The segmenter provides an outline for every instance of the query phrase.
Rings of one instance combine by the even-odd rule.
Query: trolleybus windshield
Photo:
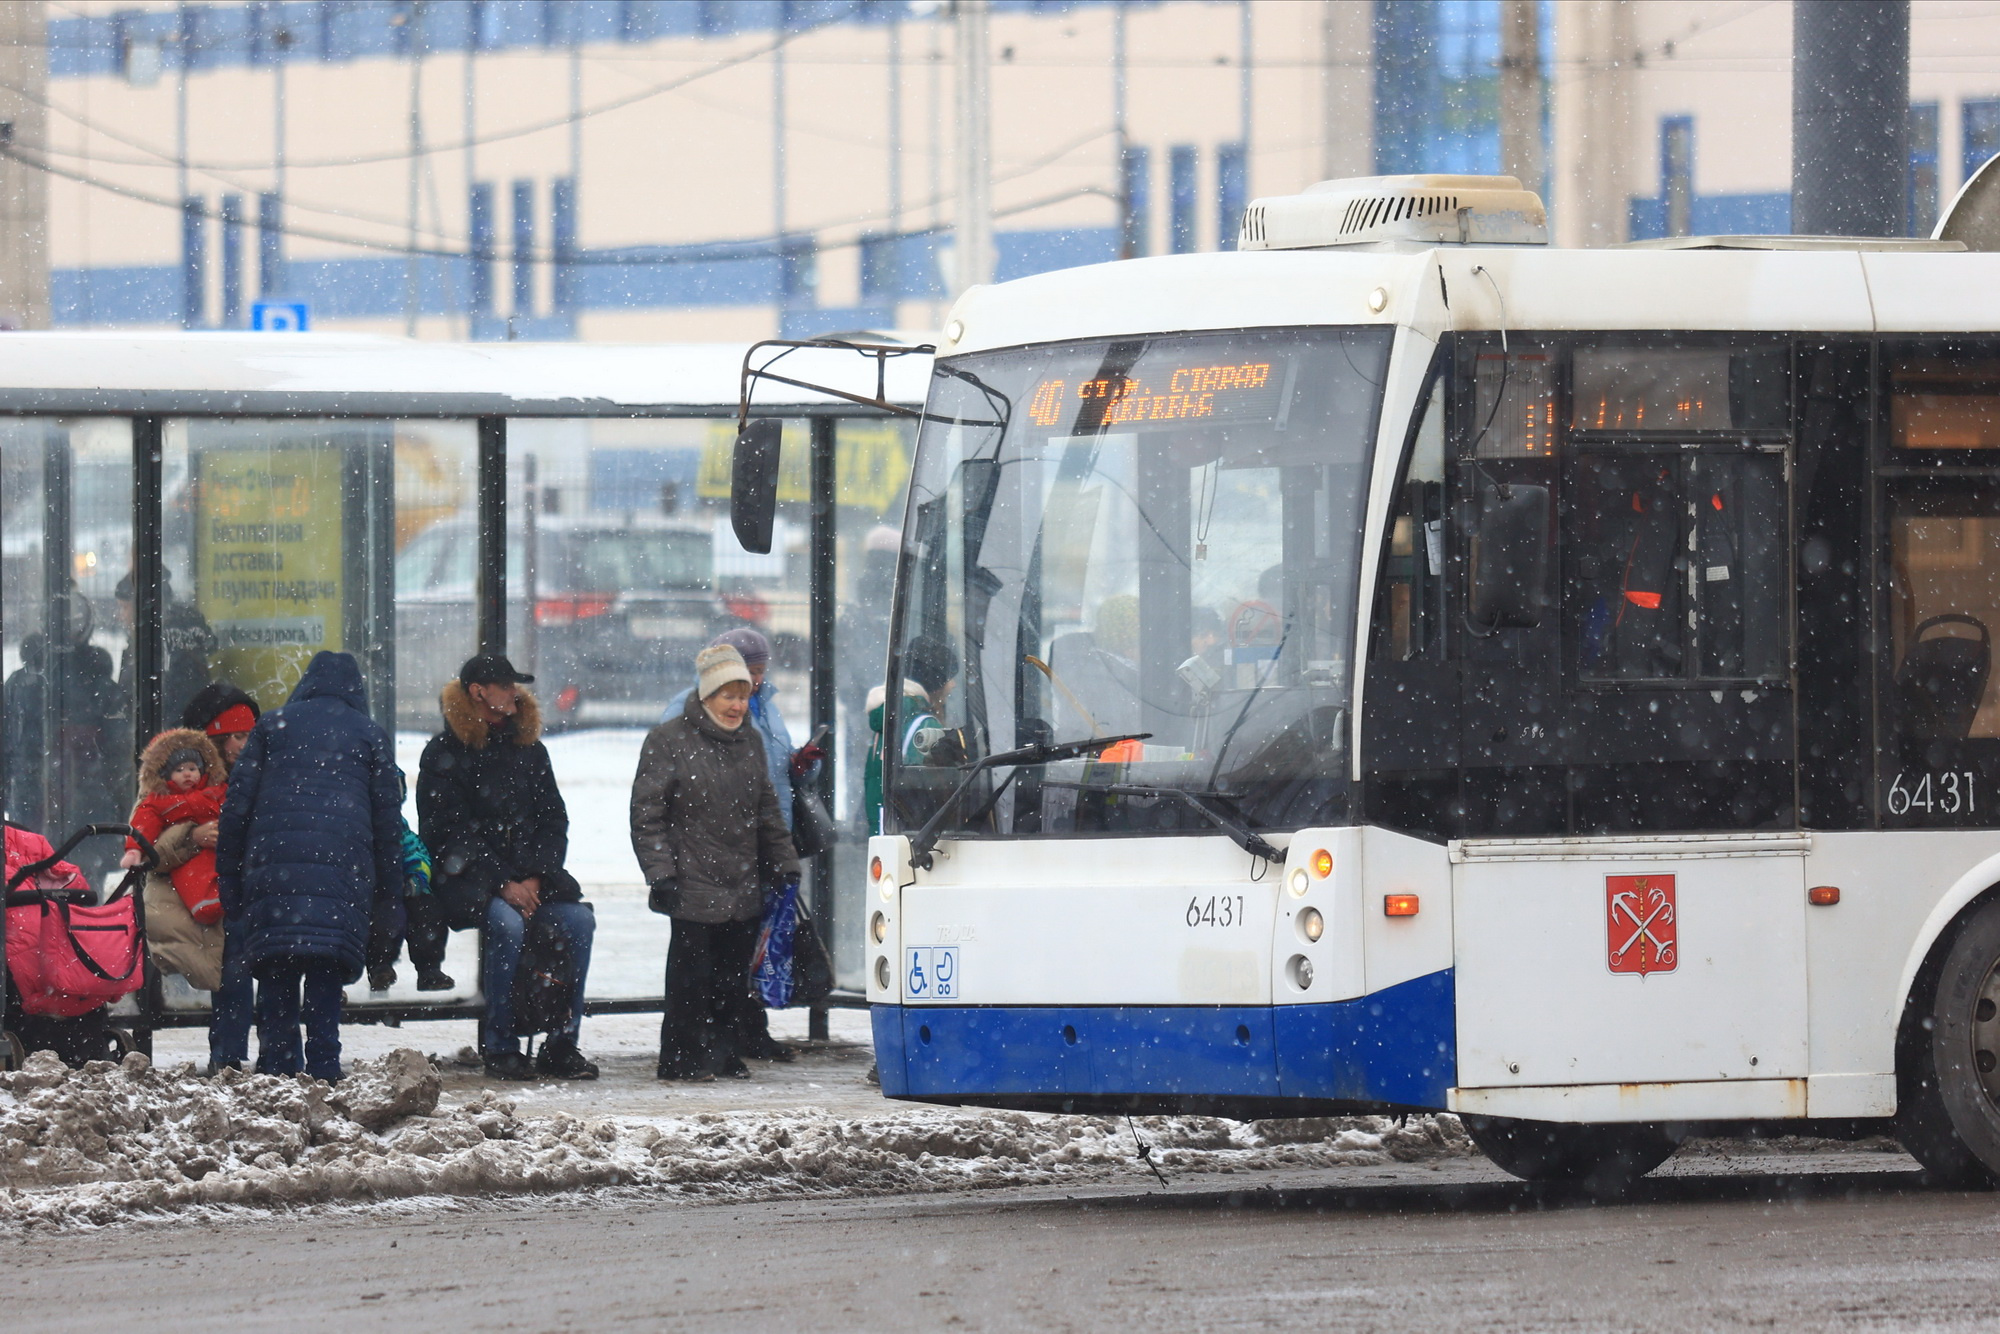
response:
[[[1215,833],[1204,806],[1254,828],[1291,828],[1341,819],[1347,806],[1346,750],[1363,501],[1392,331],[1371,328],[1255,331],[1131,338],[972,355],[940,363],[933,380],[912,486],[892,677],[901,683],[884,711],[886,829],[919,827],[981,755],[1038,743],[1147,732],[1093,757],[988,773],[949,816],[953,833],[1007,836],[1176,831]]]

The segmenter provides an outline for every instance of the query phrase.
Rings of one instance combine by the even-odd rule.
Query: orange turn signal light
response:
[[[878,881],[883,877],[884,871],[882,859],[878,855],[870,860],[870,876],[872,880]]]
[[[1838,904],[1841,898],[1841,890],[1835,886],[1822,885],[1811,887],[1808,891],[1808,901],[1812,906],[1830,906]]]
[[[1419,896],[1412,894],[1389,894],[1384,897],[1384,910],[1387,917],[1406,917],[1418,915],[1419,907]]]
[[[1314,854],[1311,860],[1312,871],[1317,878],[1323,879],[1329,877],[1333,869],[1334,862],[1332,853],[1326,849],[1319,849]]]

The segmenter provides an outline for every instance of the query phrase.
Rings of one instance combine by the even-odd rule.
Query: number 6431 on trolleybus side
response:
[[[882,1089],[892,1098],[1025,1109],[1279,1115],[1448,1108],[1503,1167],[1529,1178],[1630,1176],[1651,1169],[1683,1135],[1779,1122],[1825,1134],[1892,1130],[1934,1174],[1959,1181],[2000,1174],[2000,714],[1990,639],[2000,620],[2000,258],[1955,241],[1711,238],[1584,252],[1546,247],[1541,203],[1506,177],[1400,177],[1329,183],[1250,207],[1237,252],[1108,263],[970,291],[949,316],[921,426],[895,604],[880,832],[871,840],[865,946]],[[912,963],[951,946],[952,988],[911,991]]]

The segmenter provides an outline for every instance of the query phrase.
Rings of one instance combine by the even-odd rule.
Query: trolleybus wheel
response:
[[[1664,1127],[1650,1124],[1576,1124],[1466,1115],[1461,1120],[1470,1137],[1492,1162],[1510,1174],[1528,1181],[1577,1183],[1599,1192],[1620,1190],[1668,1159],[1679,1143]]]
[[[1988,1190],[2000,1183],[2000,899],[1984,903],[1968,917],[1947,950],[1931,1000],[1928,1025],[1913,1026],[1902,1051],[1897,1137],[1935,1184]]]

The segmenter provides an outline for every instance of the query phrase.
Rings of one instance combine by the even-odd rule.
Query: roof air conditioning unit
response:
[[[1239,250],[1280,250],[1387,242],[1412,242],[1422,244],[1548,244],[1546,214],[1542,201],[1511,176],[1402,175],[1332,180],[1310,186],[1303,194],[1257,199],[1245,210],[1238,241]]]

